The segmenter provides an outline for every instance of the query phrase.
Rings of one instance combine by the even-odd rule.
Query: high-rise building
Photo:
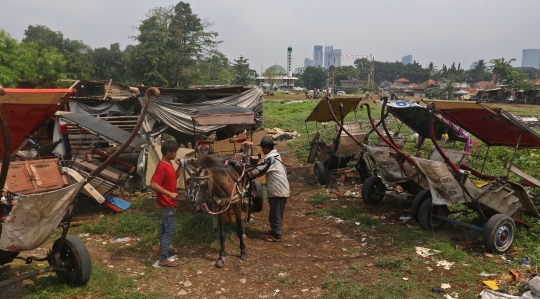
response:
[[[304,63],[304,68],[310,67],[314,66],[314,60],[307,58],[305,58]]]
[[[341,49],[334,49],[333,52],[333,65],[336,67],[340,67],[341,65],[341,59],[342,53]]]
[[[523,50],[522,61],[522,67],[530,67],[540,69],[540,49],[525,49]]]
[[[413,61],[413,56],[411,55],[407,55],[403,57],[402,58],[402,64],[411,64]]]
[[[323,65],[323,52],[322,45],[316,45],[314,46],[313,59],[313,65],[311,66],[318,67],[322,67]]]
[[[289,46],[287,52],[287,70],[288,76],[291,76],[292,74],[292,48],[293,47]]]
[[[333,46],[325,46],[324,53],[324,68],[327,69],[328,69],[330,65],[333,65]]]

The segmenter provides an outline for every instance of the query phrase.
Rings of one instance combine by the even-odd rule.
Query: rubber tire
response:
[[[432,205],[432,200],[431,195],[429,198],[425,199],[423,203],[422,203],[418,212],[418,221],[422,229],[429,231],[439,231],[444,227],[445,223],[444,221],[437,219],[432,219],[432,215],[435,213],[441,216],[446,217],[449,215],[449,211],[447,205]]]
[[[514,240],[515,239],[516,227],[514,220],[510,217],[504,214],[497,214],[492,216],[485,225],[484,228],[483,236],[486,250],[493,253],[500,254],[504,253],[511,248]],[[497,241],[501,239],[501,233],[505,233],[505,230],[508,235],[503,242]],[[502,237],[505,238],[504,234]]]
[[[380,177],[376,176],[370,176],[364,183],[362,187],[362,198],[364,202],[368,205],[376,205],[380,203],[384,199],[385,195],[383,194],[375,194],[375,192],[384,193],[386,190],[386,188]]]
[[[368,163],[367,158],[361,158],[356,165],[356,170],[360,175],[360,179],[361,177],[362,181],[366,181],[372,174]]]
[[[325,168],[323,163],[319,161],[316,161],[314,165],[314,170],[313,168],[316,183],[320,184],[321,185],[326,185],[327,181],[327,177]]]
[[[253,201],[251,209],[252,212],[259,212],[262,210],[263,206],[263,187],[262,183],[258,180],[254,180],[253,182],[256,193],[256,195],[253,199]]]
[[[422,190],[414,197],[412,205],[412,216],[415,221],[418,221],[418,215],[419,209],[423,202],[429,197],[431,197],[431,191],[429,190]]]
[[[61,282],[74,286],[83,286],[89,281],[92,271],[92,265],[89,253],[85,245],[77,236],[71,235],[67,235],[63,245],[60,251],[60,257],[64,265],[67,269],[67,271],[56,271],[57,276]],[[59,239],[54,242],[53,249],[59,240]]]

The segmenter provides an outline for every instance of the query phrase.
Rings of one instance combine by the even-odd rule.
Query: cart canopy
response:
[[[249,109],[238,106],[221,105],[219,106],[213,106],[195,111],[191,113],[191,118],[196,125],[203,126],[212,126],[235,125],[255,125],[255,113]]]
[[[481,140],[489,146],[503,146],[514,147],[519,144],[519,148],[540,148],[540,135],[531,130],[510,114],[501,108],[489,107],[485,105],[474,102],[448,101],[433,100],[436,109],[440,111],[445,116],[460,126],[468,132]]]
[[[95,117],[90,115],[80,113],[72,112],[67,113],[58,113],[59,117],[60,117],[85,129],[107,140],[112,143],[119,145],[123,144],[130,137],[130,133],[113,125],[106,121]],[[146,142],[141,138],[136,136],[130,144],[129,146],[132,148],[137,148]]]
[[[326,100],[321,100],[314,109],[311,113],[306,119],[305,122],[313,121],[322,122],[328,122],[334,120],[331,113],[333,111],[337,119],[341,121],[341,117],[339,111],[339,105],[343,103],[343,118],[345,118],[351,111],[356,109],[358,105],[362,100],[362,98],[338,98],[336,99],[331,99],[330,102],[331,107],[331,111],[330,111]]]
[[[13,153],[25,143],[32,132],[48,121],[60,107],[59,106],[60,102],[74,92],[76,89],[16,89],[6,88],[4,90],[6,94],[0,97],[0,102],[5,114],[9,132],[10,144],[9,152]],[[0,134],[0,157],[3,157],[3,140],[5,137]]]
[[[389,112],[406,125],[422,137],[430,139],[430,118],[431,120],[430,112],[424,107],[413,101],[395,101],[397,102],[388,103],[386,107]],[[437,117],[435,123],[435,134],[437,138],[439,138],[446,133],[451,141],[460,141],[468,144],[473,142],[467,134],[452,122],[441,117]]]

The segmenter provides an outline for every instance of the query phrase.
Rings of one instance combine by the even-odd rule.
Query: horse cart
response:
[[[336,134],[333,140],[332,144],[328,144],[321,138],[321,133],[318,129],[310,141],[310,150],[307,162],[314,163],[314,173],[315,181],[321,185],[327,184],[330,173],[335,173],[340,169],[348,166],[352,162],[355,168],[360,174],[362,179],[369,177],[369,162],[363,157],[364,149],[364,142],[368,133],[363,131],[361,121],[344,122],[344,118],[352,111],[356,112],[357,107],[363,98],[338,98],[326,97],[320,101],[305,121],[306,129],[309,139],[309,131],[307,127],[307,122],[315,121],[316,125],[333,121],[335,124]],[[333,112],[339,109],[339,117]]]
[[[418,211],[418,220],[423,230],[437,231],[443,228],[446,223],[451,223],[477,231],[483,234],[485,250],[496,253],[503,253],[511,248],[516,234],[516,223],[529,225],[516,217],[520,212],[536,218],[540,218],[539,214],[533,202],[532,194],[521,184],[509,178],[510,171],[523,178],[522,183],[540,186],[540,181],[518,169],[512,165],[518,149],[540,148],[540,135],[526,127],[510,114],[500,108],[488,107],[480,103],[470,102],[442,101],[433,101],[427,106],[433,115],[437,112],[446,117],[483,142],[487,145],[486,159],[491,146],[501,146],[515,148],[511,161],[505,165],[505,174],[501,176],[494,176],[486,175],[464,164],[459,164],[452,158],[453,153],[443,149],[435,139],[433,144],[444,161],[431,161],[415,158],[418,166],[428,178],[431,194],[423,200]],[[478,213],[485,224],[481,227],[453,219],[449,215],[453,213],[469,213],[468,209],[450,211],[448,206],[461,204],[473,211]],[[487,182],[474,181],[469,178],[470,174]],[[433,117],[430,126],[430,134],[434,136]]]
[[[188,181],[187,197],[189,202],[199,207],[219,221],[220,227],[220,254],[215,264],[216,268],[222,268],[225,263],[225,231],[227,220],[230,216],[231,210],[235,215],[237,234],[240,240],[240,258],[247,259],[247,250],[244,242],[245,224],[250,218],[252,212],[261,212],[263,205],[263,192],[261,182],[250,178],[246,169],[252,162],[257,160],[252,154],[253,143],[247,140],[235,138],[231,142],[241,141],[241,151],[228,155],[212,156],[207,154],[212,153],[217,154],[210,148],[204,152],[199,152],[197,160],[190,163],[183,162],[183,166],[190,177]],[[196,111],[191,114],[195,136],[197,126],[245,125],[246,127],[255,125],[254,112],[248,109],[237,106],[217,106]]]
[[[0,156],[2,160],[0,174],[0,190],[2,190],[0,205],[0,266],[10,263],[15,259],[24,260],[27,264],[37,261],[47,261],[49,266],[44,268],[0,281],[0,288],[47,272],[55,272],[60,280],[68,284],[78,286],[86,284],[90,278],[92,270],[91,258],[85,245],[77,236],[68,235],[76,203],[74,199],[78,192],[122,153],[136,136],[148,107],[148,96],[151,91],[159,96],[159,92],[155,87],[147,90],[141,116],[134,130],[122,146],[103,163],[86,177],[78,181],[71,181],[66,170],[59,162],[58,158],[41,158],[12,162],[19,150],[31,139],[37,137],[37,130],[50,120],[57,110],[64,105],[75,89],[6,89],[0,93],[0,123],[2,130],[0,142]],[[20,253],[38,248],[51,236],[57,227],[63,231],[44,257],[29,256],[21,258]]]
[[[403,201],[413,198],[413,218],[416,218],[417,202],[428,194],[429,186],[426,177],[416,166],[416,162],[402,150],[408,137],[399,137],[399,131],[404,124],[419,136],[416,144],[417,156],[421,154],[421,148],[426,138],[431,138],[427,129],[430,119],[430,114],[425,108],[413,101],[397,101],[388,105],[388,99],[384,96],[381,111],[381,123],[384,133],[380,131],[371,116],[371,111],[368,104],[361,104],[368,107],[368,116],[374,130],[380,138],[376,146],[366,146],[369,157],[377,167],[373,175],[364,182],[362,189],[362,197],[365,203],[371,205],[379,204],[386,196],[396,197]],[[452,123],[438,116],[435,123],[436,129],[436,136],[440,139],[444,135],[448,141],[465,141],[467,151],[472,141]],[[386,118],[389,113],[402,122],[395,134],[390,133],[386,125]],[[386,186],[399,186],[402,188],[390,188]],[[434,155],[430,155],[427,159],[435,159]]]

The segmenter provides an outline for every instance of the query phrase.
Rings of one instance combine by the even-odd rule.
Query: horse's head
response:
[[[187,188],[188,201],[194,204],[202,204],[205,200],[211,193],[210,174],[207,169],[200,166],[196,168],[191,165],[188,165],[191,171],[191,176],[188,180],[188,190]]]

